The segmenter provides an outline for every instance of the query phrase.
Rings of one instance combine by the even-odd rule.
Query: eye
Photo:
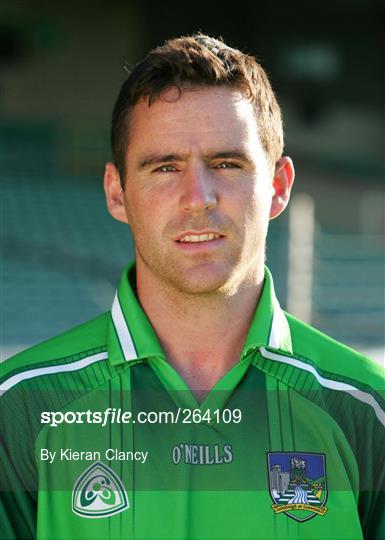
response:
[[[154,170],[153,172],[171,172],[176,171],[176,170],[175,166],[171,165],[162,165]]]
[[[231,162],[222,162],[218,164],[213,168],[220,169],[237,168],[239,168],[239,165]]]

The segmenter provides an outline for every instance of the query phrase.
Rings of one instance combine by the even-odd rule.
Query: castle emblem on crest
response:
[[[326,463],[325,454],[294,452],[271,452],[267,454],[270,492],[273,502],[272,509],[277,513],[283,513],[299,522],[306,521],[318,515],[324,516],[327,511],[325,504],[327,499]]]

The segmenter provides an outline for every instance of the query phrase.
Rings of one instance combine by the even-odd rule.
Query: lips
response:
[[[205,242],[215,240],[223,236],[218,233],[214,232],[204,232],[202,233],[185,233],[177,239],[178,242],[185,243],[194,243]]]

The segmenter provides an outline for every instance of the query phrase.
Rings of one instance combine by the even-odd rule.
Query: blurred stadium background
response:
[[[103,163],[109,159],[109,127],[112,105],[125,75],[124,64],[133,66],[149,48],[170,37],[199,30],[224,38],[226,42],[256,55],[267,69],[284,111],[287,153],[294,158],[297,174],[292,210],[271,224],[267,255],[282,305],[328,334],[384,362],[384,163],[382,2],[370,0],[337,0],[333,2],[241,2],[236,4],[197,2],[189,4],[171,1],[158,2],[82,0],[78,2],[20,1],[3,0],[0,9],[0,160],[2,214],[1,337],[2,358],[52,336],[109,309],[120,273],[132,254],[132,242],[127,227],[111,220],[105,208],[102,186]]]

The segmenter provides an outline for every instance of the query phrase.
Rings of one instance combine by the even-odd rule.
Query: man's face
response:
[[[262,279],[265,243],[273,195],[273,175],[259,140],[256,119],[251,104],[237,91],[221,87],[209,87],[183,91],[179,99],[175,89],[168,90],[150,107],[145,99],[138,103],[131,112],[124,187],[119,196],[124,207],[126,217],[117,217],[130,223],[135,241],[138,273],[144,271],[159,283],[188,294],[212,293],[218,291],[231,293],[246,281]]]

